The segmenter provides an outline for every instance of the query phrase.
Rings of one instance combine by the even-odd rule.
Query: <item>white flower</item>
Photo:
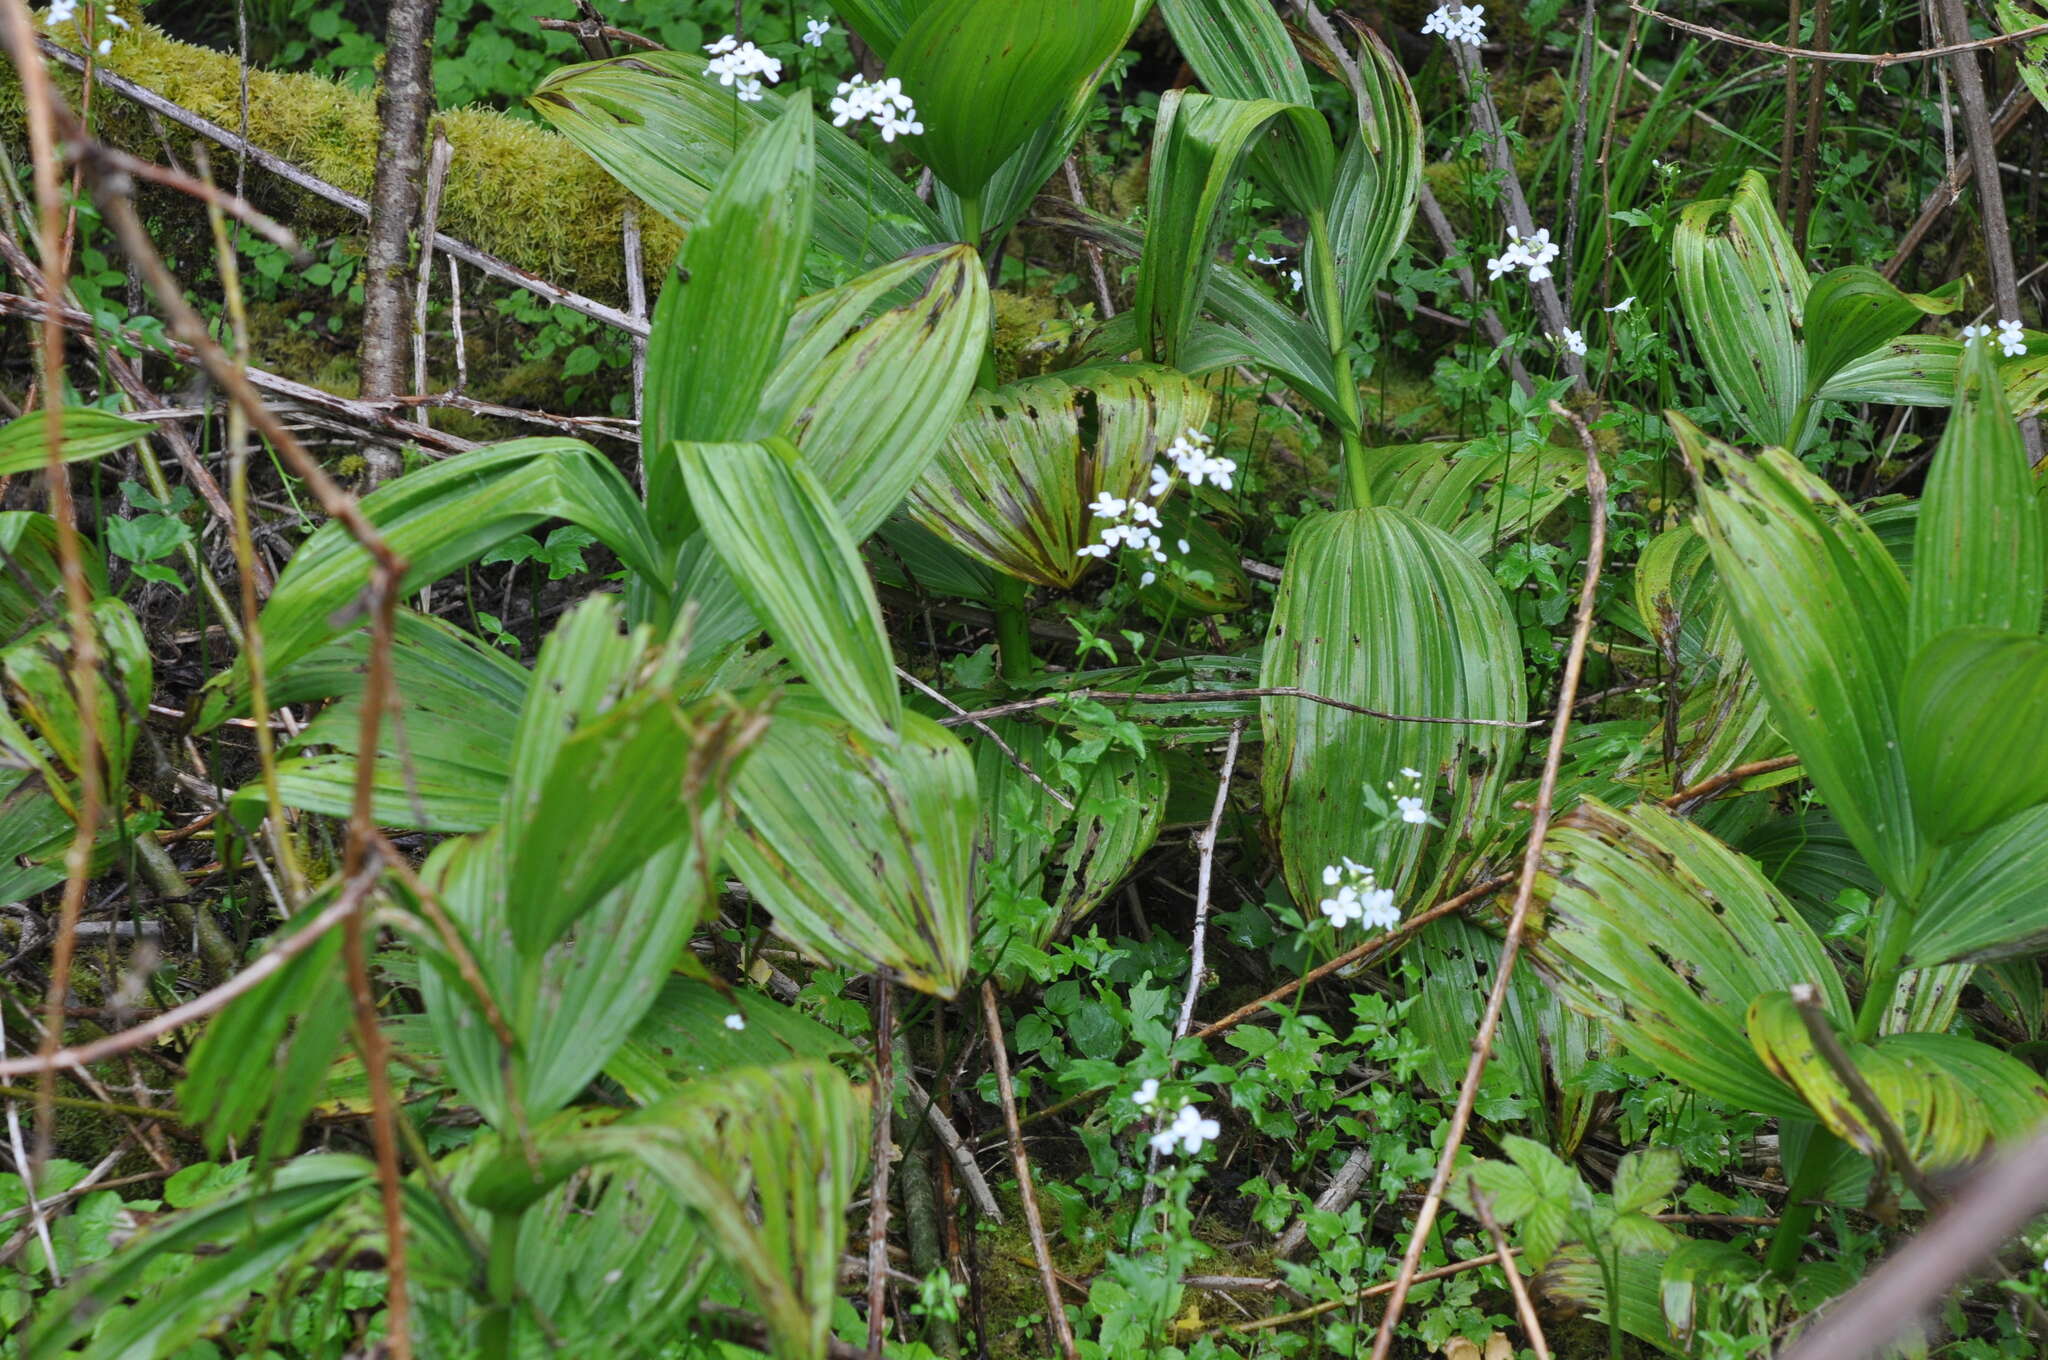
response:
[[[1412,780],[1419,780],[1423,777],[1421,771],[1410,767],[1402,767],[1400,771],[1401,775]]]
[[[2022,322],[2017,319],[2002,319],[1997,322],[1999,333],[1997,338],[2002,350],[2003,357],[2018,357],[2027,354],[2027,346],[2023,334]]]
[[[1376,888],[1360,892],[1360,903],[1362,914],[1361,923],[1368,929],[1392,930],[1401,921],[1400,913],[1394,905],[1394,895],[1391,889]]]
[[[1155,499],[1163,497],[1170,488],[1172,475],[1164,466],[1155,464],[1151,471],[1150,496]]]
[[[840,83],[828,107],[834,116],[834,126],[843,127],[850,123],[873,122],[885,142],[892,142],[899,136],[921,135],[925,127],[916,117],[914,100],[902,91],[900,79],[891,77],[873,85],[867,83],[863,75],[856,74],[850,80]]]
[[[1301,269],[1291,269],[1287,271],[1290,282],[1290,291],[1299,293],[1304,285],[1304,279]]]
[[[1587,353],[1587,348],[1583,332],[1567,327],[1557,339],[1562,347],[1574,355],[1584,357]]]
[[[1468,6],[1460,4],[1444,3],[1427,17],[1422,30],[1425,35],[1440,34],[1448,42],[1464,42],[1477,48],[1484,40],[1483,5]]]
[[[1155,572],[1148,570],[1141,574],[1139,583],[1141,588],[1149,587],[1157,580],[1157,576]]]
[[[1139,501],[1131,504],[1130,511],[1133,522],[1155,528],[1159,527],[1161,522],[1157,511],[1152,505]]]
[[[1213,1119],[1204,1118],[1194,1105],[1183,1105],[1171,1126],[1151,1136],[1149,1141],[1153,1151],[1162,1154],[1171,1154],[1177,1145],[1184,1154],[1197,1153],[1202,1146],[1220,1136],[1220,1123]]]
[[[742,1014],[736,1012],[725,1015],[723,1022],[726,1028],[733,1031],[739,1031],[745,1029],[745,1020]]]
[[[1966,341],[1979,338],[1987,338],[1993,333],[1988,325],[1978,325],[1974,324],[1963,326],[1961,333],[1962,339]]]
[[[1392,890],[1380,887],[1372,869],[1340,855],[1341,865],[1326,866],[1322,875],[1324,884],[1338,890],[1317,905],[1334,929],[1341,930],[1352,924],[1361,924],[1369,929],[1390,929],[1401,921]],[[1420,805],[1419,799],[1401,799],[1404,806],[1410,801]]]
[[[1410,824],[1428,824],[1429,815],[1423,798],[1419,796],[1403,796],[1396,799],[1402,822]]]
[[[1605,312],[1612,314],[1624,314],[1630,310],[1636,299],[1632,294],[1631,296],[1624,298],[1621,302],[1609,307],[1603,308]]]
[[[1131,1097],[1133,1104],[1142,1110],[1149,1110],[1157,1101],[1160,1083],[1154,1078],[1146,1078]]]
[[[1089,507],[1091,513],[1098,517],[1108,519],[1117,519],[1122,517],[1128,509],[1128,503],[1123,499],[1114,496],[1106,492],[1099,492],[1095,500]]]
[[[735,92],[736,98],[742,102],[760,102],[764,97],[764,91],[761,81],[757,78],[749,78],[740,82]]]
[[[1181,538],[1177,540],[1177,549],[1182,555],[1186,555],[1191,551],[1190,542],[1185,538]]]
[[[1341,878],[1341,873],[1338,867],[1334,865],[1329,865],[1323,871],[1323,881],[1326,886],[1335,886]]]
[[[71,21],[75,16],[76,0],[54,0],[46,16],[46,24],[54,26]]]
[[[1270,268],[1277,268],[1287,263],[1287,257],[1281,256],[1264,257],[1252,252],[1248,257],[1250,261]]]
[[[758,77],[764,77],[771,85],[781,78],[782,62],[764,52],[752,42],[739,43],[735,48],[732,36],[728,35],[705,49],[715,55],[706,66],[707,75],[716,76],[721,86],[739,88],[739,97],[748,102],[755,102],[761,97]]]
[[[1103,543],[1095,543],[1084,546],[1077,550],[1077,555],[1096,558],[1107,558],[1112,550],[1109,544]]]
[[[1561,252],[1561,247],[1551,242],[1548,228],[1541,228],[1527,238],[1521,237],[1516,227],[1510,225],[1506,230],[1511,243],[1510,253],[1520,252],[1521,262],[1527,267],[1531,281],[1540,281],[1551,277],[1549,265]]]
[[[733,52],[739,45],[739,39],[734,35],[728,33],[713,43],[705,45],[703,49],[707,54],[718,56]]]
[[[829,22],[816,19],[807,19],[805,32],[801,39],[804,44],[814,47],[822,47],[825,38],[833,32],[833,27]]]

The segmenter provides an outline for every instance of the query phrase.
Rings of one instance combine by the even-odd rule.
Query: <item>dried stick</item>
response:
[[[1488,1200],[1473,1184],[1472,1195],[1474,1207],[1495,1248],[1496,1255],[1500,1259],[1516,1309],[1517,1315],[1528,1341],[1538,1360],[1550,1360],[1550,1352],[1542,1327],[1526,1285],[1510,1257],[1510,1247],[1505,1234],[1493,1215]]]
[[[1073,698],[1141,704],[1182,704],[1200,702],[1224,702],[1263,698],[1292,698],[1336,708],[1344,711],[1396,722],[1524,729],[1542,726],[1545,720],[1539,719],[1526,722],[1473,718],[1394,714],[1361,706],[1296,687],[1259,687],[1222,690],[1202,690],[1183,692],[1134,692],[1084,688],[1064,691],[969,712],[964,710],[938,720],[942,725],[979,724],[987,719],[1009,716],[1057,705]]]
[[[1339,1214],[1357,1197],[1373,1164],[1373,1158],[1369,1147],[1361,1146],[1353,1149],[1323,1192],[1313,1203],[1317,1212]],[[1306,1244],[1308,1225],[1307,1214],[1295,1218],[1276,1241],[1275,1256],[1281,1259],[1290,1258]]]
[[[16,1102],[11,1098],[6,1101],[6,1118],[11,1146],[17,1172],[21,1179],[34,1234],[42,1243],[53,1286],[62,1287],[63,1277],[48,1229],[47,1215],[37,1189],[37,1167],[25,1149]],[[0,1058],[5,1056],[7,1046],[4,1007],[0,1007]],[[108,1160],[118,1159],[122,1149],[118,1146]]]
[[[1798,102],[1798,63],[1788,58],[1785,64],[1778,174],[1775,189],[1775,208],[1781,221],[1787,220],[1791,215],[1792,176],[1797,124],[1796,116],[1801,111]],[[1787,37],[1797,40],[1802,14],[1801,0],[1788,0]]]
[[[1665,808],[1682,814],[1688,812],[1724,789],[1761,775],[1793,767],[1801,763],[1798,755],[1788,755],[1737,765],[1677,791],[1662,801]]]
[[[1721,29],[1671,16],[1630,0],[1630,10],[1684,32],[1719,42],[1789,58],[1814,61],[1873,65],[1881,69],[1895,64],[1949,56],[2002,46],[2048,35],[2048,23],[1987,38],[1904,52],[1870,53],[1809,49],[1740,36]]]
[[[1568,207],[1561,253],[1562,273],[1561,293],[1567,304],[1575,297],[1577,242],[1580,229],[1582,179],[1590,119],[1591,84],[1597,38],[1598,11],[1595,0],[1585,0],[1579,22],[1578,68],[1574,84],[1573,123],[1568,149],[1569,167],[1566,200]],[[1615,78],[1618,86],[1621,77],[1618,71]]]
[[[1821,129],[1820,101],[1825,81],[1825,62],[1814,62],[1809,73],[1806,102],[1803,118],[1803,149],[1797,190],[1793,238],[1797,252],[1803,258],[1807,252],[1807,238]],[[1833,0],[1815,0],[1814,19],[1814,42],[1818,50],[1828,50]]]
[[[1091,238],[1083,237],[1083,248],[1089,262],[1101,319],[1106,322],[1116,315],[1101,246]],[[1064,164],[1064,174],[1069,196],[1076,207],[1087,208],[1086,200],[1074,155],[1069,155]]]
[[[623,259],[629,313],[636,321],[647,317],[648,302],[642,257],[642,243],[637,208],[629,204],[624,210],[622,231]],[[646,338],[635,336],[633,340],[633,413],[636,421],[643,419],[648,343]],[[644,467],[636,466],[635,482],[644,487]],[[644,457],[636,457],[636,464],[644,463]]]
[[[452,156],[452,149],[443,127],[437,122],[428,164],[420,233],[420,254],[416,269],[412,322],[413,394],[424,394],[427,389],[427,323],[432,275],[433,238],[437,229],[447,174]],[[422,424],[430,423],[423,411]]]
[[[1073,802],[1047,782],[1019,756],[1015,750],[981,717],[970,713],[951,699],[902,668],[896,667],[897,675],[922,693],[951,710],[954,717],[939,719],[942,726],[970,723],[996,746],[1007,759],[1070,813],[1076,809]]]
[[[69,474],[62,457],[63,329],[47,316],[41,327],[39,365],[44,403],[47,479],[72,651],[70,669],[79,722],[78,796],[54,943],[39,1057],[45,1063],[60,1046],[76,936],[103,799],[99,721],[99,646],[91,611],[91,592],[84,571]],[[59,103],[45,67],[34,55],[32,23],[22,0],[4,0],[5,41],[20,76],[30,137],[33,179],[37,202],[45,304],[56,307],[69,271],[57,154]],[[38,1082],[35,1155],[21,1170],[26,1182],[36,1179],[50,1150],[54,1125],[55,1068],[43,1068]]]
[[[1927,195],[1918,215],[1880,271],[1888,279],[1895,279],[1906,262],[1938,220],[1959,197],[1964,183],[1974,172],[1974,152],[1966,149],[1939,185]],[[1993,141],[2001,143],[2025,120],[2035,103],[2031,90],[2022,81],[2007,93],[1993,117]]]
[[[933,1098],[921,1088],[911,1073],[906,1070],[898,1075],[909,1098],[924,1109],[926,1121],[959,1170],[978,1211],[994,1223],[1004,1223],[1004,1215],[975,1159],[974,1153]]]
[[[894,1037],[893,988],[885,975],[873,974],[876,1078],[872,1133],[873,1165],[870,1194],[867,1266],[867,1350],[871,1360],[882,1360],[884,1334],[886,1329],[887,1235],[890,1213],[889,1203],[893,1145],[892,1120],[894,1097]]]
[[[1362,1300],[1391,1293],[1399,1281],[1386,1281],[1337,1299],[1329,1299],[1290,1313],[1242,1322],[1223,1323],[1207,1330],[1228,1330],[1236,1332],[1267,1330],[1290,1325],[1353,1306]],[[1412,1283],[1428,1282],[1496,1264],[1512,1271],[1512,1262],[1497,1251],[1419,1273],[1414,1276]],[[1520,1249],[1513,1249],[1510,1256],[1520,1253]]]
[[[1188,984],[1172,1037],[1175,1043],[1188,1034],[1205,970],[1205,943],[1215,845],[1236,763],[1245,722],[1239,719],[1230,732],[1209,821],[1197,841],[1198,862],[1196,896]]]
[[[1374,1343],[1373,1360],[1387,1360],[1405,1304],[1469,1123],[1531,910],[1534,884],[1553,810],[1552,803],[1594,616],[1606,542],[1607,484],[1594,442],[1582,419],[1554,401],[1550,409],[1575,427],[1586,455],[1590,523],[1589,542],[1577,618],[1560,685],[1560,693],[1514,902],[1488,999],[1435,1172],[1410,1235],[1397,1280]]]
[[[984,1014],[1011,1151],[1029,1235],[1031,1239],[1048,1308],[1048,1319],[1065,1360],[1078,1360],[1078,1350],[1064,1309],[1034,1193],[1029,1161],[1021,1135],[994,983],[984,980],[981,989]]]

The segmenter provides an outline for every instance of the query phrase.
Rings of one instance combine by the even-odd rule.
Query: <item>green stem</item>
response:
[[[1028,609],[1026,603],[1029,589],[1024,581],[999,573],[995,579],[994,601],[997,636],[1003,679],[1012,684],[1028,683],[1035,674],[1035,660],[1031,650]]]
[[[513,1327],[516,1306],[518,1239],[524,1212],[502,1212],[494,1215],[491,1228],[487,1269],[487,1287],[492,1304],[479,1329],[480,1351],[485,1360],[511,1360],[515,1353]]]
[[[1857,1042],[1868,1043],[1877,1037],[1885,1014],[1896,992],[1904,954],[1917,913],[1904,897],[1893,897],[1879,915],[1866,944],[1864,977],[1865,989],[1857,1010],[1853,1037]]]
[[[1320,208],[1309,214],[1309,281],[1326,324],[1326,338],[1332,358],[1337,401],[1345,423],[1342,436],[1347,508],[1369,508],[1374,502],[1360,431],[1362,419],[1343,320],[1343,307],[1325,215]]]
[[[1819,1207],[1811,1202],[1833,1169],[1843,1145],[1824,1129],[1816,1128],[1808,1141],[1799,1165],[1791,1180],[1778,1225],[1774,1232],[1766,1262],[1769,1272],[1782,1278],[1789,1277],[1797,1263],[1807,1235]]]

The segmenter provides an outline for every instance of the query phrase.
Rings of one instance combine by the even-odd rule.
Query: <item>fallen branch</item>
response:
[[[1406,723],[1527,729],[1543,725],[1545,718],[1524,722],[1489,719],[1395,714],[1358,705],[1296,687],[1258,687],[1237,689],[1177,692],[1134,692],[1084,688],[1064,691],[969,712],[960,712],[937,721],[946,726],[980,722],[1054,706],[1071,699],[1081,699],[1140,704],[1182,704],[1204,702],[1226,702],[1266,698],[1293,698],[1383,720]]]
[[[2048,35],[2048,25],[2040,25],[1987,38],[1904,52],[1866,53],[1801,48],[1744,37],[1711,26],[1673,17],[1630,0],[1630,10],[1674,28],[1714,41],[1794,59],[1871,65],[1880,69],[1895,64],[1943,57],[1997,47]]]

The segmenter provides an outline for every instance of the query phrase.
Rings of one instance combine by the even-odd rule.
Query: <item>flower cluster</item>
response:
[[[1545,280],[1551,277],[1549,265],[1561,252],[1560,246],[1552,242],[1547,228],[1538,229],[1533,235],[1523,238],[1516,227],[1510,225],[1507,229],[1509,245],[1502,255],[1488,259],[1489,281],[1498,280],[1503,274],[1525,267],[1532,282]]]
[[[1582,331],[1566,327],[1560,335],[1553,337],[1561,347],[1573,354],[1582,357],[1588,353],[1587,345]]]
[[[54,27],[77,19],[80,6],[79,0],[53,0],[44,22],[49,26]],[[96,6],[88,2],[88,11],[115,29],[128,29],[132,25],[117,12],[109,0],[102,0]],[[113,44],[111,36],[100,39],[96,50],[102,55],[110,54]]]
[[[733,1012],[726,1015],[723,1022],[726,1028],[733,1031],[740,1031],[745,1029],[745,1019],[741,1013]]]
[[[1158,530],[1163,527],[1157,507],[1173,487],[1176,478],[1185,478],[1191,486],[1213,485],[1223,490],[1231,489],[1237,461],[1213,454],[1213,440],[1198,429],[1190,428],[1164,451],[1172,466],[1157,462],[1152,468],[1147,494],[1126,499],[1101,491],[1088,508],[1096,519],[1107,521],[1098,541],[1077,549],[1080,556],[1105,559],[1121,547],[1145,552],[1153,564],[1165,564],[1169,559]],[[1140,586],[1150,586],[1157,579],[1155,571],[1146,569],[1140,579]],[[1183,556],[1191,550],[1188,539],[1178,539],[1175,546]]]
[[[892,76],[870,86],[862,75],[856,73],[850,81],[840,83],[829,105],[835,127],[844,127],[851,123],[872,122],[879,129],[884,142],[893,142],[896,137],[923,134],[924,126],[917,118],[913,99],[902,92],[900,81]]]
[[[1318,907],[1337,930],[1354,923],[1361,923],[1368,928],[1391,929],[1400,922],[1400,912],[1394,905],[1393,890],[1377,886],[1375,870],[1342,856],[1340,865],[1326,866],[1322,875],[1325,886],[1336,890],[1333,896],[1323,899]]]
[[[1447,3],[1441,5],[1428,16],[1422,29],[1424,35],[1441,34],[1447,42],[1463,42],[1474,47],[1480,46],[1485,37],[1483,16],[1484,6]]]
[[[816,19],[806,19],[806,30],[801,39],[802,44],[813,47],[822,47],[825,38],[833,32],[833,25],[829,22]]]
[[[1220,1136],[1220,1123],[1216,1120],[1203,1117],[1195,1106],[1183,1104],[1172,1124],[1151,1136],[1149,1142],[1155,1152],[1164,1155],[1173,1153],[1177,1145],[1184,1154],[1197,1153],[1205,1143],[1212,1141]]]
[[[2000,346],[2003,357],[2019,357],[2027,354],[2027,346],[2023,333],[2023,323],[2017,319],[2001,319],[1996,322],[1997,332],[1996,339]],[[1984,325],[1970,325],[1963,328],[1962,336],[1965,341],[1975,338],[1982,338],[1988,341],[1993,338],[1992,327]]]
[[[717,77],[721,86],[735,88],[736,97],[743,102],[759,102],[763,97],[763,77],[769,85],[781,79],[782,62],[764,52],[752,42],[742,42],[734,35],[728,34],[703,49],[714,58],[707,64],[707,74]]]

